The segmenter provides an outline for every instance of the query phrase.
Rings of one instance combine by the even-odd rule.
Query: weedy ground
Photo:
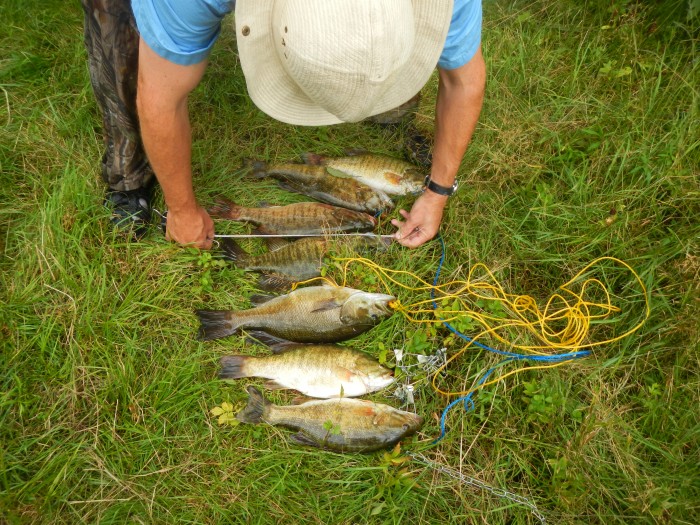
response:
[[[489,265],[510,292],[530,294],[541,302],[591,260],[607,254],[628,261],[649,288],[651,315],[643,328],[628,338],[596,349],[591,358],[550,370],[524,372],[483,390],[470,414],[456,407],[447,418],[448,436],[436,447],[428,447],[438,433],[437,418],[448,400],[425,387],[417,391],[417,408],[426,418],[425,427],[396,454],[338,455],[289,445],[286,430],[272,427],[218,425],[214,407],[243,407],[245,381],[227,385],[215,379],[220,355],[249,350],[238,337],[204,344],[196,341],[195,307],[246,308],[256,285],[253,276],[166,242],[156,228],[140,243],[114,236],[102,205],[100,118],[89,85],[78,2],[3,1],[0,41],[1,282],[0,523],[538,523],[531,509],[411,460],[404,462],[405,452],[420,450],[435,463],[530,499],[551,523],[700,523],[699,389],[698,370],[700,258],[700,67],[697,2],[572,1],[485,1],[483,47],[488,67],[488,89],[479,127],[460,171],[461,189],[451,202],[442,228],[447,251],[443,279],[462,278],[476,261]],[[204,80],[192,97],[196,191],[203,204],[222,193],[246,205],[300,201],[266,181],[245,181],[239,168],[243,159],[290,160],[307,150],[333,155],[354,147],[401,156],[406,132],[359,124],[320,128],[294,127],[275,122],[259,112],[248,98],[228,20]],[[429,353],[444,345],[447,332],[438,326],[412,325],[398,315],[349,344],[376,354],[396,348]],[[438,242],[410,252],[395,245],[377,262],[431,279],[441,253]],[[618,276],[608,281],[624,310],[619,321],[596,336],[621,334],[644,316],[639,295]],[[452,364],[444,387],[460,390],[498,359],[473,349]],[[436,79],[426,86],[415,123],[430,136]],[[372,273],[355,266],[351,278],[369,288],[376,287]],[[401,290],[404,305],[425,298],[421,294]],[[291,396],[274,392],[273,400],[287,403]]]

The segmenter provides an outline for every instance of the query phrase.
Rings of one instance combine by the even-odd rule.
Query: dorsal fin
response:
[[[272,252],[287,247],[291,242],[285,238],[271,237],[263,239],[267,247],[268,251]]]
[[[297,405],[295,406],[301,405],[308,402],[318,400],[304,395],[299,395],[292,398],[291,403],[293,405]]]
[[[301,155],[302,160],[305,164],[312,165],[321,165],[325,163],[326,157],[321,155],[309,152],[306,152]]]
[[[300,432],[290,436],[290,440],[295,443],[301,445],[309,446],[319,448],[319,444],[314,441],[306,435]]]
[[[250,302],[255,306],[259,306],[268,302],[278,296],[273,295],[263,294],[255,294],[250,297]]]
[[[283,275],[275,273],[262,273],[258,280],[258,287],[262,290],[270,292],[278,292],[290,290],[292,285],[296,281],[294,281]]]
[[[268,346],[271,352],[277,355],[281,354],[297,349],[308,346],[310,345],[307,343],[299,343],[285,340],[281,340],[281,341]]]
[[[360,148],[352,148],[350,149],[343,150],[347,156],[357,156],[366,155],[370,153],[368,150]]]
[[[274,336],[266,332],[257,330],[246,331],[247,335],[245,340],[247,343],[263,345],[270,348],[288,345],[296,345],[300,344],[285,339]]]

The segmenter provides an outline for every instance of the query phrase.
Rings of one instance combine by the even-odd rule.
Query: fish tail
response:
[[[243,168],[250,169],[249,177],[260,179],[268,176],[268,168],[267,164],[263,161],[250,159],[245,159],[243,162]]]
[[[215,217],[236,220],[240,218],[241,214],[241,207],[230,200],[222,197],[217,199],[216,203],[208,209],[209,214]]]
[[[211,340],[225,337],[235,333],[239,326],[234,320],[234,312],[219,310],[195,310],[201,324],[198,333],[198,340],[203,341]]]
[[[224,356],[220,359],[221,369],[219,376],[220,379],[239,379],[249,377],[245,370],[245,364],[250,358],[249,356],[235,355]]]
[[[269,411],[269,408],[272,404],[264,398],[261,392],[256,388],[250,385],[247,389],[249,396],[248,405],[236,415],[236,419],[241,422],[255,424],[263,422],[264,418]]]
[[[310,165],[322,165],[326,159],[326,158],[321,155],[309,152],[301,153],[301,158],[304,163]]]
[[[227,261],[231,262],[235,265],[246,265],[246,260],[249,255],[241,246],[232,239],[228,238],[221,239],[221,247],[223,252],[223,256]]]

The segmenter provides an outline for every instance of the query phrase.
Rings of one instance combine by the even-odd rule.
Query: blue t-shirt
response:
[[[235,8],[235,0],[132,0],[132,7],[140,34],[149,47],[162,57],[177,64],[186,65],[196,64],[206,59],[220,32],[221,19]],[[479,48],[481,37],[482,13],[481,0],[454,0],[453,15],[444,48],[437,65],[444,69],[455,69],[467,63],[474,55]]]

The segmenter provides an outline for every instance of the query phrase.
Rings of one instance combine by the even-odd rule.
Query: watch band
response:
[[[439,195],[446,196],[452,196],[456,191],[458,187],[458,183],[456,180],[451,187],[442,186],[434,182],[430,177],[430,175],[428,175],[425,180],[425,188],[426,188]]]

